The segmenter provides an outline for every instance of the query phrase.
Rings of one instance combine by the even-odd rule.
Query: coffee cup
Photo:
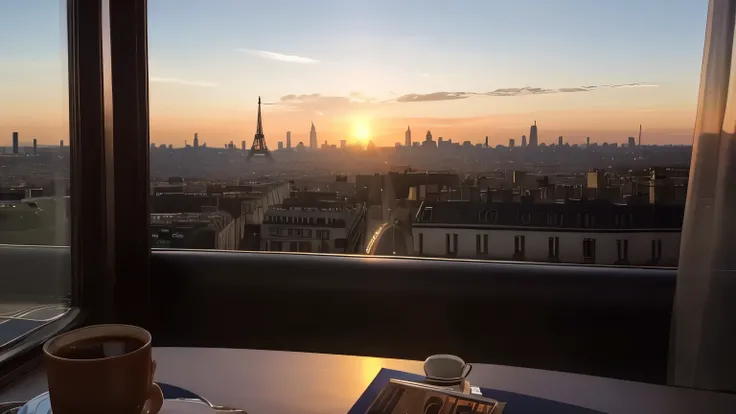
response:
[[[437,354],[427,358],[424,363],[424,369],[427,379],[438,382],[459,383],[463,381],[469,374],[472,369],[472,365],[466,363],[458,356],[446,354]]]
[[[54,414],[157,414],[163,403],[163,396],[160,389],[153,381],[155,366],[151,353],[151,334],[143,328],[126,325],[97,325],[74,330],[51,339],[44,344],[44,364],[47,374],[51,407]]]

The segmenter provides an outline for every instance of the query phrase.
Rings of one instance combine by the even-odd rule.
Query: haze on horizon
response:
[[[551,143],[561,134],[571,143],[582,143],[588,135],[593,141],[624,142],[644,124],[644,144],[691,144],[694,121],[708,1],[678,0],[560,1],[534,0],[502,1],[379,0],[371,2],[330,0],[253,2],[233,0],[149,0],[149,51],[151,142],[181,146],[198,131],[201,142],[217,148],[232,140],[239,146],[242,139],[250,145],[255,129],[258,96],[262,96],[266,139],[271,149],[291,130],[293,144],[307,142],[310,123],[317,125],[319,143],[347,141],[389,146],[402,141],[408,124],[414,141],[422,141],[427,130],[452,141],[482,142],[489,135],[492,146],[529,133],[529,125],[537,120],[541,142]],[[37,137],[40,145],[54,145],[68,136],[67,70],[64,2],[46,0],[0,1],[0,72],[0,146],[8,146],[12,131],[19,131],[23,143]]]

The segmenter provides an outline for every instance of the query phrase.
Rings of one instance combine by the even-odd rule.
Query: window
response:
[[[521,235],[523,236],[515,236],[514,241],[515,239],[514,252],[514,259],[521,260],[523,260],[525,253],[525,236]]]
[[[618,262],[627,262],[628,260],[628,240],[624,239],[625,240],[616,240]]]
[[[422,212],[421,219],[423,221],[431,221],[432,219],[432,208],[430,207],[425,207]]]
[[[449,255],[457,255],[458,251],[457,252],[458,244],[458,234],[449,234],[449,233],[445,235],[446,237],[446,254]]]
[[[587,238],[583,240],[583,258],[586,263],[591,262],[589,263],[595,262],[596,254],[596,240],[591,238]]]
[[[269,232],[270,236],[275,237],[277,237],[281,235],[281,229],[275,228],[270,228]]]
[[[74,272],[70,265],[70,257],[98,247],[101,240],[85,237],[84,230],[77,226],[79,244],[71,245],[71,214],[72,180],[77,189],[83,186],[91,190],[91,184],[72,177],[71,168],[74,163],[70,149],[70,103],[66,15],[65,2],[4,2],[0,4],[0,264],[0,343],[0,355],[15,347],[9,341],[19,339],[37,328],[42,329],[54,318],[65,313],[72,306],[80,306],[80,297],[70,288],[82,280],[82,274]],[[10,365],[0,367],[0,377],[4,376]],[[84,266],[90,258],[82,257],[79,262]],[[78,126],[76,115],[71,121],[71,126]]]
[[[549,237],[548,242],[548,255],[549,259],[558,260],[560,259],[559,254],[559,237]]]
[[[263,239],[277,236],[261,227],[272,223],[286,223],[281,237],[322,240],[347,239],[345,253],[363,254],[376,231],[372,252],[383,255],[476,256],[498,260],[554,258],[582,263],[578,249],[583,238],[604,239],[597,232],[609,234],[595,262],[610,265],[616,261],[613,243],[620,237],[647,249],[644,255],[633,253],[626,259],[638,267],[655,261],[648,252],[652,232],[658,228],[680,229],[688,171],[661,170],[662,180],[650,184],[652,169],[658,165],[686,165],[693,151],[686,137],[693,128],[664,122],[656,111],[669,111],[670,87],[696,96],[697,75],[677,67],[668,88],[647,88],[645,107],[654,113],[644,121],[641,147],[635,123],[625,137],[609,130],[622,116],[618,106],[623,101],[628,112],[640,99],[639,79],[653,78],[644,68],[635,68],[630,80],[602,80],[600,85],[549,85],[558,73],[523,72],[525,88],[501,85],[487,92],[477,74],[490,64],[501,65],[500,76],[518,72],[517,54],[503,53],[491,62],[481,46],[479,62],[463,54],[454,61],[472,92],[456,93],[447,89],[454,74],[442,73],[441,55],[453,55],[447,45],[431,41],[409,46],[395,39],[413,39],[425,21],[410,13],[389,37],[382,24],[400,15],[385,7],[359,21],[347,6],[315,4],[309,10],[315,18],[302,19],[297,8],[276,9],[267,2],[248,7],[242,2],[194,3],[172,16],[172,0],[148,1],[148,28],[150,119],[150,186],[163,196],[150,198],[151,213],[180,213],[228,241],[218,245],[240,250],[265,249]],[[297,19],[306,23],[301,31],[288,24],[278,33],[290,43],[236,45],[238,38],[263,43],[256,25],[237,25],[255,14],[263,21]],[[453,11],[453,22],[471,20],[495,8],[492,2],[475,2]],[[618,68],[617,54],[605,54],[607,46],[618,51],[624,43],[608,44],[601,36],[603,47],[594,62],[601,67]],[[342,37],[371,40],[388,47],[370,48],[371,53],[353,54]],[[570,34],[563,40],[542,36],[552,57],[567,56]],[[565,73],[565,79],[587,79],[590,59],[574,53],[573,76]],[[521,120],[548,100],[556,119]],[[479,127],[501,115],[511,123],[492,134]],[[461,44],[485,44],[459,26],[453,34]],[[688,119],[696,109],[678,101],[673,119]],[[544,255],[545,240],[558,236],[567,240]],[[520,237],[511,250],[512,237],[534,234],[527,252]],[[634,228],[637,234],[618,236],[611,230]],[[367,84],[361,70],[382,75]],[[604,27],[619,15],[603,13]],[[191,239],[182,239],[177,246],[194,248]],[[664,23],[656,22],[659,33],[671,33]],[[527,50],[515,36],[510,47]],[[668,261],[676,262],[677,253],[663,252]],[[665,35],[656,38],[670,54]],[[567,62],[552,62],[552,68],[570,67]],[[243,81],[243,69],[258,83]],[[401,231],[377,231],[383,226],[394,226]],[[436,31],[427,31],[430,39],[442,38]],[[493,231],[494,239],[487,242],[482,234]],[[702,56],[702,50],[690,49],[691,56]],[[529,95],[520,101],[505,95]],[[202,206],[216,206],[215,211],[203,212]],[[416,55],[433,55],[429,60],[416,59]],[[442,14],[435,4],[427,12]],[[585,97],[587,105],[572,104]],[[398,118],[408,121],[399,130]],[[446,123],[437,114],[448,114]],[[583,122],[592,117],[602,122]],[[466,119],[479,119],[471,126]],[[642,44],[631,53],[641,53]]]
[[[476,254],[479,255],[484,255],[488,254],[488,235],[486,234],[477,234],[476,237]]]
[[[656,239],[651,241],[651,261],[656,263],[657,262],[661,259],[662,255],[662,240],[660,239]]]
[[[282,242],[278,241],[270,241],[270,251],[282,251],[283,249],[283,247]]]

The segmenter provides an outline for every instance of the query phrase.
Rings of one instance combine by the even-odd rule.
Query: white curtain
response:
[[[736,0],[710,0],[708,14],[697,115],[694,136],[689,188],[684,219],[672,323],[669,359],[669,383],[674,385],[714,390],[736,391],[736,135],[736,64],[733,60],[734,26],[736,19]]]

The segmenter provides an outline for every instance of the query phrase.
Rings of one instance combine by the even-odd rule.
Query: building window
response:
[[[312,235],[312,230],[310,229],[303,229],[302,232],[302,237],[311,237]]]
[[[326,224],[325,218],[317,218],[316,220],[316,224],[318,225],[322,225]]]
[[[618,240],[616,241],[617,249],[617,253],[618,261],[621,262],[627,262],[628,260],[628,240]]]
[[[270,244],[270,251],[282,251],[283,248],[282,243],[283,242],[277,241],[271,241]]]
[[[656,239],[651,241],[651,258],[653,262],[657,262],[661,259],[662,253],[662,240],[660,239]]]
[[[451,234],[447,233],[446,236],[446,254],[449,255],[453,255],[451,256],[457,255],[458,234]]]
[[[418,251],[419,255],[422,255],[423,253],[423,233],[419,233],[418,236]]]
[[[517,259],[523,259],[525,252],[525,236],[515,236],[514,258]]]
[[[548,256],[550,259],[559,260],[559,237],[549,237],[548,244]]]
[[[269,231],[270,236],[272,236],[277,237],[281,235],[281,233],[280,229],[276,228],[270,228]]]
[[[484,255],[488,254],[488,235],[486,234],[480,235],[482,234],[477,234],[476,237],[476,254],[479,255]]]
[[[479,212],[479,222],[483,223],[487,223],[488,221],[488,217],[489,213],[488,210],[483,210]]]
[[[595,261],[596,246],[595,245],[596,240],[591,238],[587,238],[583,240],[583,258],[586,263],[591,263]]]
[[[329,239],[330,235],[330,231],[328,230],[316,230],[316,237],[319,239]]]
[[[564,217],[563,213],[548,213],[547,216],[547,225],[550,226],[562,226],[563,224]]]
[[[529,224],[529,223],[531,220],[531,214],[528,212],[522,212],[520,215],[520,219],[522,224]]]
[[[298,242],[290,242],[289,245],[289,250],[287,251],[294,252],[298,252]]]
[[[298,246],[299,252],[312,252],[312,246],[311,242],[298,242]]]
[[[594,227],[595,221],[593,216],[589,213],[583,213],[579,215],[580,221],[580,227],[585,228],[590,228]]]
[[[431,221],[432,217],[432,207],[425,207],[422,212],[421,219],[421,221]]]

